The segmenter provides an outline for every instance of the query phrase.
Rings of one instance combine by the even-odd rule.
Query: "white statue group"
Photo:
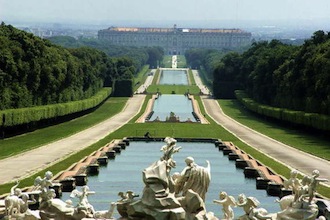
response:
[[[285,196],[278,201],[282,211],[274,214],[268,214],[266,210],[258,207],[260,203],[255,197],[247,197],[243,194],[239,194],[237,203],[233,196],[228,196],[226,192],[221,192],[219,196],[220,200],[214,200],[214,202],[223,206],[223,219],[227,219],[229,220],[234,219],[234,212],[232,207],[238,206],[243,208],[245,214],[236,219],[243,220],[273,219],[286,220],[312,220],[317,218],[318,214],[318,208],[315,202],[315,197],[317,185],[321,182],[329,181],[327,179],[319,178],[319,170],[314,170],[311,176],[304,176],[302,180],[297,178],[298,174],[297,170],[292,170],[290,178],[284,182],[284,189],[292,189],[292,195]],[[325,219],[322,215],[319,219]]]
[[[104,219],[112,219],[113,214],[116,207],[120,215],[129,219],[138,219],[173,220],[179,219],[214,220],[219,219],[212,213],[207,213],[205,205],[205,198],[211,179],[210,164],[207,160],[207,167],[198,166],[192,157],[187,157],[185,161],[187,165],[180,174],[178,171],[171,175],[171,169],[176,167],[176,163],[173,159],[173,155],[180,151],[181,147],[176,147],[176,140],[172,138],[168,137],[164,140],[166,144],[160,149],[163,153],[162,157],[157,161],[152,164],[143,171],[143,181],[145,185],[141,199],[131,191],[117,193],[120,198],[117,202],[111,202],[109,210],[103,211],[95,211],[94,207],[88,202],[88,196],[96,193],[94,191],[90,191],[88,186],[83,186],[80,192],[77,188],[70,193],[71,198],[77,197],[79,201],[77,205],[73,205],[71,200],[63,201],[55,197],[52,180],[53,174],[49,171],[45,172],[45,178],[37,177],[34,184],[34,192],[38,192],[39,209],[37,214],[28,208],[29,204],[36,203],[36,199],[23,192],[18,187],[18,182],[11,190],[11,194],[5,199],[6,213],[6,218],[25,219],[81,219],[85,218]],[[241,220],[256,220],[263,219],[280,220],[284,219],[297,220],[313,220],[317,218],[318,208],[314,200],[318,183],[328,181],[321,178],[318,170],[313,171],[312,176],[305,176],[302,180],[298,179],[298,172],[293,170],[289,179],[284,182],[284,189],[292,189],[292,194],[284,197],[278,201],[282,211],[275,213],[269,213],[264,209],[259,207],[260,203],[255,197],[247,197],[243,194],[238,195],[237,202],[233,196],[229,195],[225,192],[220,192],[219,196],[219,200],[214,200],[213,202],[222,206],[223,219],[230,220],[235,219],[233,207],[241,207],[244,211],[244,215],[235,218]]]

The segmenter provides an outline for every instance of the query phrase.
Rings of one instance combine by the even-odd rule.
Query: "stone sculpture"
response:
[[[317,218],[318,212],[318,207],[314,200],[317,186],[320,182],[324,182],[328,181],[327,179],[319,178],[320,174],[318,170],[313,170],[311,177],[305,176],[301,181],[299,180],[300,184],[298,189],[294,190],[292,195],[284,196],[286,197],[281,198],[280,202],[280,206],[282,210],[281,212],[277,213],[277,219],[289,219],[296,220],[300,219],[307,220],[313,220]]]
[[[122,198],[117,204],[118,212],[124,217],[133,218],[165,220],[184,219],[214,219],[214,216],[206,212],[204,201],[207,190],[210,180],[210,165],[206,168],[198,166],[190,156],[187,161],[187,166],[181,174],[176,173],[172,176],[170,173],[173,168],[177,165],[172,156],[179,151],[182,147],[176,147],[176,140],[167,136],[164,140],[166,144],[160,149],[163,153],[162,157],[148,167],[142,172],[143,176],[143,181],[145,186],[140,200],[132,198],[130,202],[126,197],[130,197],[121,193],[118,195]]]
[[[224,218],[222,219],[227,220],[233,220],[234,218],[234,212],[232,208],[232,206],[236,206],[236,201],[234,197],[232,196],[227,195],[227,193],[225,192],[220,192],[219,197],[220,200],[213,200],[214,203],[222,205],[223,208],[222,209]]]
[[[44,220],[57,219],[79,220],[88,217],[93,217],[89,216],[86,210],[75,207],[72,206],[72,203],[63,201],[54,197],[56,197],[55,190],[51,188],[53,186],[52,179],[53,175],[50,171],[46,171],[44,179],[39,176],[35,179],[35,189],[40,189],[40,199],[41,199],[39,208],[39,212],[40,218]]]
[[[242,207],[245,213],[245,214],[239,217],[238,219],[241,220],[251,220],[268,219],[272,219],[272,215],[268,215],[267,209],[266,211],[264,208],[259,208],[257,207],[261,204],[260,203],[255,197],[246,197],[245,194],[241,194],[238,196],[238,200],[236,204],[238,207]]]
[[[198,165],[194,162],[194,158],[188,156],[185,160],[187,166],[186,167],[181,173],[176,185],[176,192],[177,194],[181,192],[182,192],[183,197],[189,189],[191,189],[195,192],[198,193],[201,198],[205,201],[205,196],[209,186],[211,178],[210,169],[210,165],[209,161],[205,161],[207,162],[207,167],[202,167]]]
[[[298,198],[298,192],[302,185],[299,179],[297,178],[298,174],[297,170],[291,170],[290,174],[290,178],[288,180],[284,181],[283,185],[285,189],[291,189],[293,193],[295,196],[294,200],[296,201]]]
[[[207,166],[203,167],[198,165],[194,162],[194,158],[188,156],[185,160],[186,166],[181,173],[175,172],[171,176],[171,171],[176,167],[176,163],[173,158],[174,154],[180,151],[181,147],[176,146],[177,141],[172,138],[168,137],[164,139],[166,144],[161,148],[162,156],[148,167],[143,170],[142,175],[142,179],[145,185],[141,198],[132,191],[121,192],[117,193],[120,198],[117,202],[111,202],[109,210],[103,211],[95,211],[93,206],[88,202],[88,196],[94,194],[94,191],[90,191],[88,186],[83,186],[82,191],[74,190],[71,193],[71,197],[79,197],[78,205],[74,206],[71,200],[63,201],[55,197],[52,180],[53,174],[49,171],[46,172],[44,177],[37,177],[34,182],[34,193],[38,192],[40,203],[38,214],[28,209],[28,204],[37,202],[29,199],[29,195],[21,191],[18,187],[18,183],[12,187],[10,195],[6,197],[4,201],[6,210],[6,219],[14,219],[35,220],[39,219],[48,220],[52,219],[79,220],[84,218],[101,219],[113,219],[112,216],[116,207],[120,215],[126,219],[174,220],[218,220],[213,213],[207,211],[205,205],[205,200],[211,178],[210,169],[210,164],[207,160]],[[316,220],[318,213],[318,208],[315,202],[315,196],[319,183],[328,181],[327,179],[321,178],[318,170],[314,170],[310,176],[306,176],[300,181],[297,176],[297,171],[293,170],[288,180],[284,182],[284,189],[292,189],[292,195],[285,196],[278,201],[282,211],[275,213],[269,213],[264,209],[259,207],[260,205],[259,201],[253,197],[247,197],[243,194],[240,194],[236,202],[233,196],[229,196],[226,192],[220,192],[219,199],[212,202],[222,205],[224,219],[229,220],[234,219],[234,213],[232,207],[237,206],[243,209],[245,214],[237,218],[240,220],[262,220],[266,219],[277,220]]]
[[[88,216],[89,215],[93,215],[95,212],[94,207],[90,204],[88,200],[88,196],[91,195],[95,194],[95,192],[94,191],[90,191],[88,186],[86,185],[82,187],[82,192],[81,192],[76,189],[71,192],[70,196],[71,198],[75,198],[75,197],[79,198],[79,201],[76,207],[79,209],[86,210]]]
[[[19,182],[17,182],[17,184],[12,187],[10,195],[6,197],[4,201],[5,207],[5,214],[7,219],[30,219],[32,220],[37,219],[34,212],[33,214],[28,205],[36,203],[36,201],[33,197],[32,200],[29,200],[29,196],[27,193],[23,193],[19,187],[18,189]]]
[[[117,204],[116,202],[112,202],[111,201],[109,210],[105,211],[96,211],[94,215],[94,218],[99,219],[115,219],[111,216],[113,216],[114,211]]]
[[[53,185],[52,180],[53,174],[51,171],[47,171],[45,174],[44,178],[43,178],[39,176],[35,179],[34,184],[34,190],[39,190],[40,192],[40,197],[42,201],[46,201],[49,199],[50,187],[54,186]]]

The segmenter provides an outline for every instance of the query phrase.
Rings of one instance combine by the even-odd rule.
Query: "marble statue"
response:
[[[55,190],[51,188],[53,186],[52,179],[53,175],[51,171],[46,171],[44,179],[39,176],[35,179],[34,183],[35,185],[35,189],[38,189],[40,192],[40,197],[41,199],[39,209],[39,214],[41,219],[46,220],[56,219],[79,220],[88,217],[92,217],[92,215],[88,215],[88,213],[85,209],[81,208],[73,207],[71,202],[65,202],[59,199],[55,198],[56,194],[55,195]]]
[[[238,207],[242,207],[245,213],[245,214],[239,217],[238,219],[241,220],[251,220],[268,219],[272,219],[272,216],[268,215],[268,211],[263,208],[259,208],[257,207],[261,204],[260,203],[255,197],[246,197],[245,194],[240,194],[238,197],[238,202],[237,200],[236,204]]]
[[[167,136],[164,140],[164,143],[165,141],[166,145],[162,146],[161,150],[163,153],[163,155],[160,160],[162,161],[166,161],[169,168],[175,168],[176,164],[174,160],[173,159],[173,154],[177,153],[182,148],[180,147],[176,147],[176,142],[177,142],[174,138],[168,137]]]
[[[178,195],[181,191],[183,196],[184,196],[189,189],[192,189],[194,192],[198,193],[201,198],[205,201],[205,196],[207,192],[210,182],[211,178],[210,169],[210,165],[209,161],[205,161],[207,162],[207,167],[202,167],[198,165],[194,162],[194,158],[188,156],[185,160],[187,166],[185,167],[176,183],[176,192]]]
[[[291,170],[290,174],[290,178],[289,179],[284,181],[283,185],[285,189],[291,189],[293,194],[293,195],[295,195],[294,201],[295,199],[295,202],[298,198],[298,192],[302,185],[300,180],[297,178],[298,174],[297,170]]]
[[[4,201],[5,207],[5,214],[7,219],[29,219],[33,220],[37,218],[36,217],[34,213],[33,214],[29,208],[29,205],[32,204],[36,203],[36,201],[33,197],[32,200],[29,200],[29,196],[27,193],[23,193],[19,187],[18,189],[19,182],[17,182],[11,189],[10,195],[6,197]]]
[[[111,201],[109,210],[105,211],[97,211],[95,212],[93,217],[96,219],[114,219],[113,216],[113,214],[115,210],[117,204],[116,202],[112,202]]]
[[[176,168],[176,162],[173,157],[182,148],[176,146],[177,141],[173,138],[168,137],[164,138],[165,145],[161,147],[162,156],[142,171],[142,180],[145,185],[141,197],[130,190],[118,192],[119,200],[110,204],[109,210],[101,211],[96,211],[88,200],[88,196],[96,193],[84,185],[80,190],[73,190],[70,196],[79,198],[78,204],[74,206],[71,200],[63,201],[56,198],[52,180],[53,173],[48,170],[43,178],[39,176],[34,181],[34,189],[39,195],[39,209],[37,214],[29,209],[28,205],[37,201],[29,199],[29,195],[18,188],[19,183],[12,187],[10,194],[4,199],[6,219],[39,220],[57,220],[106,219],[112,219],[115,208],[124,219],[172,220],[218,220],[212,212],[207,212],[205,205],[206,194],[211,180],[210,164],[207,160],[207,166],[203,167],[196,164],[193,157],[188,156],[185,160],[186,166],[182,171],[171,174],[172,170]],[[236,206],[244,210],[244,215],[238,217],[239,220],[316,220],[318,213],[318,207],[315,201],[315,196],[319,183],[329,181],[320,177],[320,171],[314,170],[310,176],[305,176],[300,180],[297,176],[298,171],[292,170],[289,179],[283,183],[285,189],[292,189],[292,194],[278,200],[281,211],[277,213],[269,213],[264,208],[260,208],[260,202],[254,197],[247,197],[243,194],[239,195],[237,200],[225,192],[220,192],[218,200],[213,200],[213,202],[222,206],[223,219],[230,220],[236,218],[232,207]]]
[[[310,179],[311,180],[308,186],[308,193],[301,195],[299,199],[300,200],[305,199],[303,198],[308,197],[308,202],[311,204],[315,196],[316,191],[317,187],[318,186],[320,182],[327,182],[328,180],[323,178],[319,178],[320,172],[318,170],[314,170]]]
[[[43,178],[39,176],[35,179],[34,184],[34,190],[39,190],[40,192],[40,196],[41,200],[46,201],[49,199],[50,187],[54,186],[53,185],[52,181],[53,173],[50,171],[46,171],[44,178]]]
[[[234,197],[232,196],[227,195],[227,193],[225,192],[220,192],[219,197],[220,200],[213,200],[214,203],[222,205],[223,208],[222,209],[224,218],[222,219],[227,220],[233,220],[234,218],[234,212],[232,208],[232,206],[235,207],[236,205],[236,201]]]
[[[71,198],[79,198],[79,201],[76,207],[79,209],[87,210],[86,211],[87,213],[93,215],[95,212],[94,207],[90,204],[88,200],[88,196],[91,195],[95,194],[95,192],[94,191],[90,191],[88,186],[86,185],[82,187],[82,191],[81,192],[76,189],[73,190],[70,195]]]
[[[318,170],[314,170],[311,176],[305,176],[300,182],[299,189],[293,190],[293,194],[284,197],[279,200],[280,206],[282,210],[281,212],[277,213],[277,219],[307,220],[313,220],[317,218],[318,212],[318,207],[314,200],[317,187],[320,182],[325,182],[329,180],[323,178],[319,178],[320,174]]]
[[[142,178],[145,185],[141,199],[136,199],[128,194],[122,192],[118,194],[121,198],[117,203],[117,209],[122,217],[131,218],[152,219],[159,220],[194,219],[207,220],[216,219],[212,213],[207,213],[205,206],[204,201],[210,180],[210,164],[207,168],[196,165],[192,157],[188,157],[186,161],[187,166],[181,174],[176,171],[172,176],[170,171],[176,167],[176,163],[172,156],[182,148],[176,146],[176,140],[167,136],[164,140],[166,144],[160,149],[163,153],[159,160],[154,162],[148,167],[143,170],[142,174]]]

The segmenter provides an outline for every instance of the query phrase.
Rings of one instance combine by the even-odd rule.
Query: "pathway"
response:
[[[32,175],[40,170],[45,169],[51,165],[60,161],[72,154],[81,150],[97,142],[124,125],[136,115],[140,110],[146,96],[144,95],[135,95],[129,99],[126,105],[122,111],[116,115],[90,128],[69,137],[60,140],[35,149],[6,159],[0,160],[0,184],[14,181]]]
[[[320,171],[321,177],[326,178],[330,180],[330,162],[328,161],[298,150],[273,139],[255,131],[243,125],[224,114],[222,110],[217,101],[209,96],[202,96],[202,100],[207,114],[217,123],[233,134],[242,141],[253,147],[263,153],[271,157],[275,160],[290,167],[299,171],[304,174],[310,175],[314,169],[318,169]],[[200,80],[197,71],[193,71],[196,83]],[[203,87],[203,84],[199,83],[199,87]],[[208,94],[206,90],[204,94]]]
[[[87,147],[101,139],[118,129],[125,124],[139,112],[145,99],[145,95],[135,95],[129,99],[123,111],[111,118],[97,125],[69,137],[21,154],[16,156],[0,160],[0,184],[14,181],[19,178],[29,176],[59,161],[73,153]],[[232,133],[244,142],[279,161],[306,174],[311,174],[312,170],[316,169],[320,170],[321,176],[330,180],[330,162],[313,156],[297,150],[252,130],[237,122],[225,115],[221,109],[217,101],[207,96],[202,96],[202,100],[208,115],[219,124]],[[194,70],[194,75],[196,83],[200,88],[204,94],[209,94],[208,90],[201,82],[198,75]]]

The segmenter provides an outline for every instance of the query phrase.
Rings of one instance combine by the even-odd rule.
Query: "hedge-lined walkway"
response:
[[[253,147],[263,153],[288,166],[310,176],[313,170],[318,169],[322,178],[326,178],[330,180],[330,162],[326,160],[322,159],[301,151],[270,138],[247,127],[230,118],[224,114],[221,108],[216,100],[207,96],[202,96],[202,100],[205,107],[207,113],[212,119],[239,138],[242,141]]]
[[[11,182],[33,174],[53,164],[58,162],[73,153],[83,149],[103,138],[110,133],[116,130],[125,124],[135,116],[139,111],[144,103],[145,95],[135,95],[127,101],[127,103],[122,112],[103,122],[69,137],[46,145],[13,157],[5,158],[7,159],[0,160],[0,184]]]

